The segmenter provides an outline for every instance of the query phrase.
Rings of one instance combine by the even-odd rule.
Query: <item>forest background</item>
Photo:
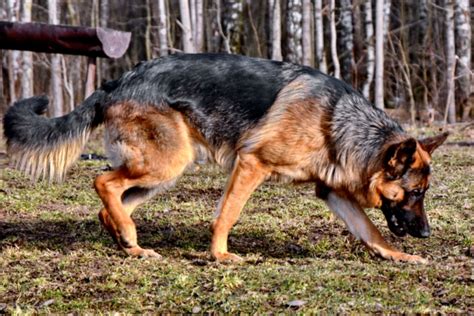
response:
[[[386,108],[388,112],[403,122],[429,124],[435,121],[455,122],[472,118],[474,83],[471,70],[472,43],[471,5],[469,0],[261,0],[86,0],[0,0],[0,20],[103,27],[132,32],[132,40],[125,56],[116,60],[100,58],[97,69],[97,82],[118,77],[139,61],[180,52],[224,52],[293,62],[312,66],[349,83],[378,106]],[[84,97],[87,57],[2,50],[0,58],[2,69],[0,88],[0,114],[16,99],[44,93],[51,95],[55,110],[52,116],[59,116],[72,110]]]

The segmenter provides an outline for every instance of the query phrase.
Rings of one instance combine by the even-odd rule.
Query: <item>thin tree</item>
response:
[[[243,14],[243,0],[223,0],[222,13],[223,13],[222,26],[224,30],[223,35],[224,41],[228,40],[231,52],[236,54],[242,53],[244,27],[243,22],[244,17]]]
[[[33,53],[25,51],[22,54],[22,65],[21,70],[22,68],[21,81],[21,98],[27,98],[33,96]],[[31,8],[33,4],[33,0],[24,0],[23,5],[21,17],[21,22],[31,22]]]
[[[148,60],[152,58],[153,57],[152,46],[152,38],[151,40],[152,32],[152,13],[151,4],[150,0],[146,0],[145,4],[146,8],[146,19],[145,40],[145,47],[146,59]]]
[[[53,104],[52,113],[53,117],[61,116],[64,114],[63,107],[63,95],[62,91],[61,68],[61,59],[60,55],[56,54],[51,54],[51,76],[52,106]],[[57,0],[48,0],[48,15],[50,24],[59,24],[58,13],[58,5]]]
[[[167,10],[165,2],[165,0],[157,0],[158,4],[158,28],[159,48],[159,52],[160,56],[164,56],[168,55],[168,35]]]
[[[33,91],[34,84],[33,79],[33,56],[32,52],[24,51],[22,53],[22,66],[21,89],[21,98],[27,98],[33,96],[34,92]],[[32,0],[25,0],[21,3],[23,4],[21,19],[22,22],[31,22],[32,4]]]
[[[303,0],[302,7],[302,13],[303,11],[302,20],[302,35],[303,63],[304,65],[313,66],[312,42],[311,25],[312,9],[311,0]]]
[[[376,0],[376,43],[375,70],[375,105],[379,108],[384,109],[384,90],[383,81],[384,59],[384,41],[383,37],[384,27],[384,10],[383,12],[384,4],[384,0]]]
[[[324,29],[323,25],[322,4],[322,0],[315,0],[314,7],[315,24],[316,52],[317,65],[322,72],[327,73],[327,66],[324,48]]]
[[[353,9],[352,4],[352,0],[340,0],[341,11],[340,22],[341,36],[340,40],[344,51],[341,57],[342,66],[343,72],[343,77],[346,82],[352,83],[352,69],[355,64],[354,58],[353,27],[353,19],[352,15]]]
[[[447,94],[445,118],[445,122],[451,123],[455,123],[456,119],[455,106],[455,82],[454,80],[456,60],[455,57],[455,46],[454,13],[454,0],[445,0],[446,24],[445,32],[446,40],[446,72],[447,90]]]
[[[195,12],[195,25],[193,25],[195,43],[195,47],[197,52],[202,52],[204,48],[204,5],[203,0],[191,0],[194,2]]]
[[[330,18],[330,23],[331,45],[331,53],[334,69],[334,77],[339,78],[340,78],[340,64],[337,52],[337,34],[336,30],[335,11],[335,0],[330,0],[329,2]]]
[[[4,53],[1,49],[0,52],[0,71],[1,69],[0,76],[0,111],[3,111],[3,114],[6,109],[7,102],[5,96],[6,98],[6,91],[4,91],[4,78],[3,69],[5,66],[5,62]],[[3,0],[0,0],[0,19],[4,20],[8,19],[7,18],[6,6]]]
[[[387,38],[390,24],[391,4],[391,0],[384,0],[383,15],[383,20],[384,24],[383,28],[383,32],[384,44],[387,40]]]
[[[281,11],[280,0],[269,0],[269,4],[272,27],[271,28],[271,34],[272,52],[271,59],[280,61],[284,58],[282,56],[281,41]]]
[[[456,53],[459,59],[456,68],[457,89],[456,93],[456,97],[462,109],[462,119],[467,120],[471,111],[471,107],[468,101],[471,91],[471,80],[472,75],[470,67],[471,63],[471,24],[469,0],[456,0],[455,19],[455,26],[456,40],[455,38]]]
[[[289,0],[288,4],[287,15],[287,46],[288,50],[287,57],[291,62],[298,63],[302,62],[302,22],[302,0]]]
[[[20,51],[8,51],[8,70],[9,80],[8,80],[10,100],[11,104],[17,100],[16,86],[16,82],[18,77],[19,71],[20,65],[19,67]],[[18,19],[20,8],[20,1],[16,0],[7,0],[8,10],[8,20],[15,23]]]
[[[181,20],[179,24],[182,30],[182,36],[183,48],[184,52],[188,53],[192,53],[196,52],[194,43],[192,34],[193,34],[191,22],[190,11],[188,0],[179,0],[180,16]]]
[[[374,32],[372,14],[372,0],[366,0],[364,3],[365,28],[366,42],[367,47],[366,62],[366,69],[367,77],[362,89],[363,94],[368,100],[370,96],[370,88],[372,84],[374,75]]]
[[[100,0],[99,9],[99,18],[98,25],[103,28],[107,28],[108,27],[109,15],[109,0]],[[103,59],[98,59],[97,76],[99,82],[101,82],[103,77],[106,77],[108,69],[107,65],[107,61]]]

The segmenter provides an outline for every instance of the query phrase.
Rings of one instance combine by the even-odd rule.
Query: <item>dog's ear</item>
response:
[[[440,145],[444,143],[444,142],[447,138],[449,134],[449,132],[444,132],[444,133],[431,137],[420,140],[419,141],[420,144],[424,150],[425,150],[431,155],[435,149],[437,149]]]
[[[385,170],[390,177],[395,178],[401,177],[405,172],[412,162],[414,154],[416,150],[417,145],[417,141],[413,138],[409,138],[407,139],[390,145],[387,149],[384,156]]]

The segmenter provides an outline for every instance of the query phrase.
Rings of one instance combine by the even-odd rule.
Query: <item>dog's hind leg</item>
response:
[[[145,202],[150,199],[158,193],[164,191],[169,185],[161,185],[155,188],[145,188],[135,187],[130,189],[126,191],[122,194],[122,202],[125,212],[130,216],[137,207],[141,204]],[[107,230],[115,242],[120,245],[120,237],[118,232],[117,227],[111,218],[106,208],[102,208],[98,215],[100,222]]]
[[[152,106],[123,103],[110,108],[107,113],[107,130],[109,141],[109,155],[115,163],[116,169],[97,177],[95,181],[95,188],[104,205],[104,209],[100,211],[99,218],[104,226],[118,244],[128,255],[144,257],[160,257],[157,253],[150,249],[144,249],[139,246],[135,224],[131,218],[131,214],[136,207],[160,190],[171,185],[193,159],[194,155],[192,144],[187,126],[184,122],[181,114],[173,111],[163,112]]]
[[[374,253],[386,259],[397,261],[401,261],[413,263],[425,263],[428,261],[420,256],[403,253],[387,243],[384,239],[379,231],[367,216],[361,207],[357,203],[344,198],[333,192],[329,192],[324,199],[329,208],[343,220],[353,235],[364,243],[370,252]]]
[[[239,218],[241,210],[253,191],[261,184],[270,173],[270,170],[263,165],[252,155],[239,155],[236,160],[232,173],[229,179],[224,193],[219,204],[217,211],[217,216],[212,225],[213,234],[212,238],[211,251],[212,256],[218,261],[241,261],[240,257],[232,253],[228,252],[228,248],[227,244],[229,231]]]

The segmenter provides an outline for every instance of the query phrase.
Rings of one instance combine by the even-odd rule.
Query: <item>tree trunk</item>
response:
[[[32,52],[26,51],[22,51],[22,66],[21,89],[21,98],[28,98],[34,95],[33,87],[34,89],[33,74],[33,56]],[[24,0],[23,3],[21,22],[31,22],[32,4],[32,0]]]
[[[311,0],[303,0],[302,7],[302,13],[303,11],[302,20],[302,37],[303,59],[303,64],[309,66],[313,66],[312,41],[311,25],[312,9]]]
[[[181,21],[180,25],[182,30],[182,34],[183,50],[186,53],[195,53],[195,48],[192,33],[193,35],[191,23],[190,12],[188,0],[179,0],[180,13]]]
[[[109,0],[100,0],[99,17],[99,26],[103,28],[107,28],[108,27],[109,15]],[[97,75],[99,82],[101,82],[103,78],[107,78],[108,74],[108,61],[104,59],[99,59],[98,61],[99,65],[97,70]],[[66,92],[67,92],[66,83],[66,81],[64,84]]]
[[[9,88],[10,102],[12,103],[17,100],[16,85],[17,80],[20,66],[19,67],[20,51],[8,51],[8,60]],[[19,6],[20,2],[17,0],[8,0],[8,20],[12,22],[18,21],[18,17],[20,8]]]
[[[468,102],[471,91],[471,68],[470,70],[471,62],[471,28],[470,13],[469,0],[456,0],[455,21],[456,41],[455,45],[457,55],[459,58],[456,68],[457,89],[456,94],[456,103],[459,104],[462,111],[462,116],[463,120],[467,120],[469,117],[469,113],[470,107]]]
[[[383,83],[384,57],[384,41],[383,37],[384,29],[384,19],[383,21],[384,13],[384,0],[376,0],[376,45],[375,68],[375,105],[379,108],[384,109],[384,87]]]
[[[168,34],[167,11],[166,7],[165,0],[158,0],[158,27],[159,49],[159,54],[160,56],[164,56],[168,55]]]
[[[389,30],[390,22],[391,4],[391,0],[384,0],[383,15],[383,32],[384,44],[387,40],[387,38]]]
[[[0,50],[0,111],[4,114],[7,108],[7,101],[6,99],[7,95],[6,91],[6,87],[4,87],[7,81],[4,77],[5,77],[6,61],[4,57],[4,51]],[[6,20],[7,18],[7,14],[6,10],[7,6],[5,5],[6,1],[2,0],[0,0],[0,20]]]
[[[337,34],[336,30],[335,11],[335,0],[329,0],[330,18],[330,23],[331,45],[331,53],[334,69],[334,77],[338,78],[339,80],[340,76],[340,65],[338,56],[337,51]]]
[[[61,116],[64,114],[63,105],[62,80],[61,82],[61,59],[60,55],[56,54],[51,54],[51,79],[52,103],[53,107],[52,116],[55,117]],[[48,4],[49,24],[59,24],[58,13],[59,6],[58,5],[57,0],[48,0]]]
[[[302,36],[302,4],[301,0],[289,0],[288,4],[287,19],[287,26],[288,30],[287,35],[288,50],[287,57],[289,61],[296,63],[302,63],[302,42],[301,44]]]
[[[281,11],[280,0],[269,0],[269,7],[272,25],[271,29],[271,33],[272,53],[271,59],[280,61],[284,58],[282,57],[281,40]]]
[[[454,80],[456,60],[455,57],[455,46],[454,13],[454,0],[445,0],[446,24],[446,65],[447,97],[446,104],[445,121],[447,120],[448,123],[455,123],[456,119],[455,104],[455,82]]]
[[[373,81],[374,73],[374,32],[372,14],[372,0],[366,0],[364,3],[365,23],[366,43],[367,47],[366,62],[366,69],[367,77],[362,89],[363,94],[368,100],[370,97],[370,89]]]
[[[352,14],[353,22],[353,61],[354,63],[352,69],[352,83],[353,87],[361,91],[362,91],[363,85],[366,80],[365,73],[366,75],[366,49],[367,45],[365,31],[365,24],[363,8],[364,1],[353,1],[353,10]],[[361,76],[362,73],[365,76]]]
[[[327,66],[324,48],[324,29],[323,25],[322,6],[322,0],[315,0],[315,6],[314,10],[315,14],[315,21],[316,53],[317,65],[322,72],[327,73]]]
[[[145,4],[146,6],[146,20],[145,41],[145,47],[146,59],[149,60],[153,58],[152,45],[152,37],[151,39],[152,33],[152,13],[150,0],[146,0]]]
[[[352,84],[352,66],[355,65],[353,52],[354,48],[353,39],[353,20],[352,15],[353,9],[351,0],[340,0],[341,10],[341,15],[340,19],[341,25],[341,38],[340,38],[344,52],[341,57],[343,77],[346,82]]]
[[[83,60],[85,58],[78,56],[72,56],[67,59],[67,70],[68,79],[72,92],[73,97],[69,103],[71,112],[74,108],[75,104],[81,102],[83,99],[84,83],[84,79],[82,74],[82,70],[85,64]],[[68,20],[66,23],[73,26],[77,26],[80,25],[80,21],[79,17],[77,13],[77,6],[76,1],[72,0],[67,0],[66,6],[68,13]],[[64,70],[64,64],[63,67]]]
[[[194,0],[195,2],[195,16],[196,14],[195,23],[196,23],[193,27],[194,31],[195,47],[197,52],[202,52],[204,49],[204,9],[204,5],[203,0]]]
[[[222,33],[225,41],[228,41],[230,50],[233,53],[239,54],[242,53],[243,37],[243,0],[224,0],[221,8],[223,11],[223,22],[222,20],[223,31]]]

